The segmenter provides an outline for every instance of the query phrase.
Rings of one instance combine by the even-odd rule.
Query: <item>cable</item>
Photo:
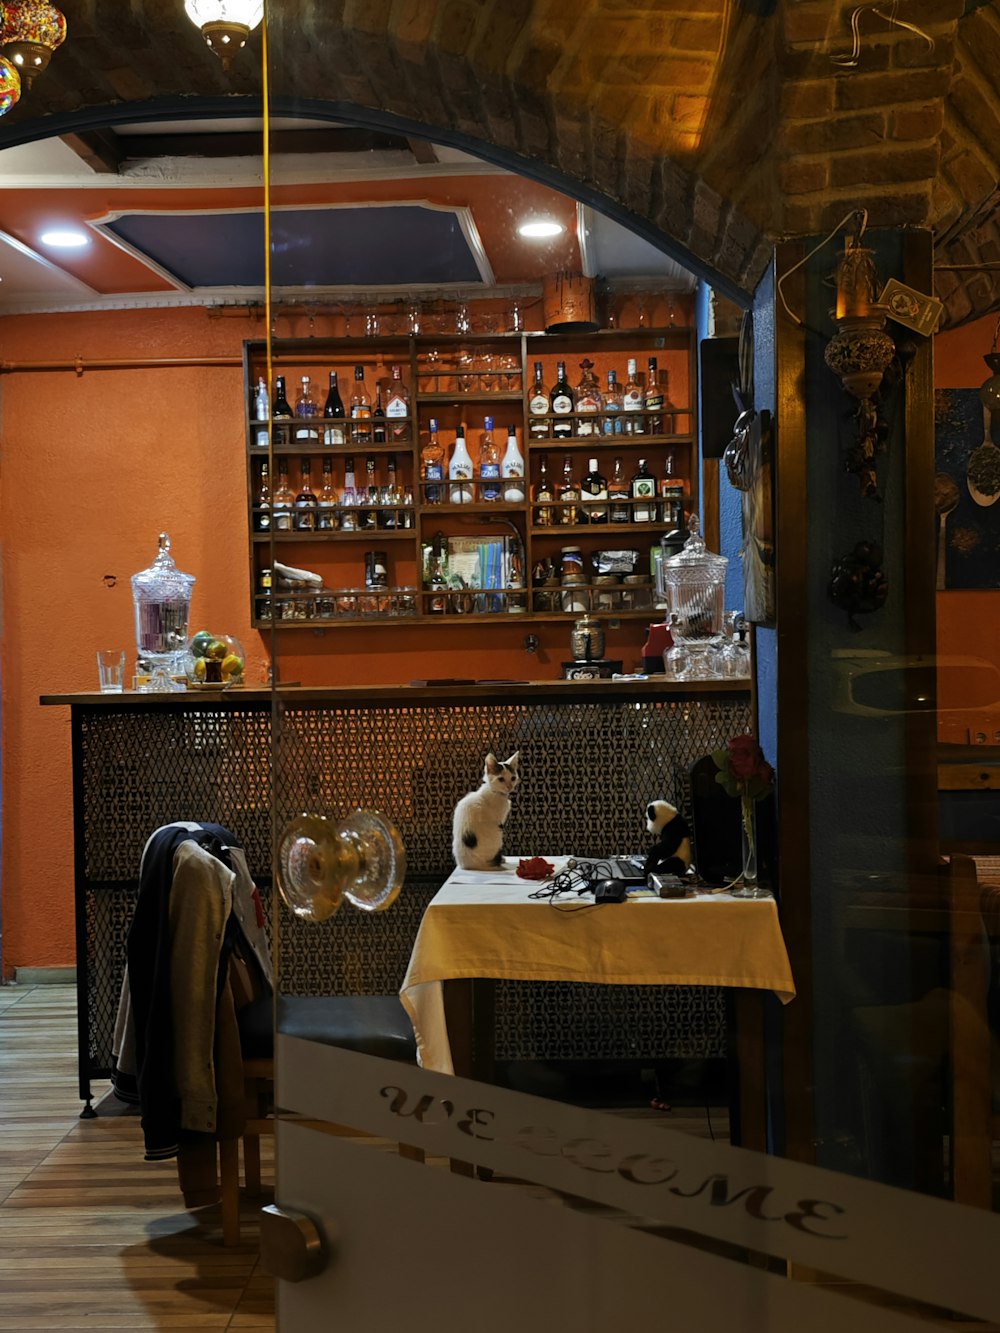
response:
[[[782,285],[786,279],[826,245],[843,228],[854,218],[861,219],[857,234],[857,242],[861,241],[868,223],[868,209],[861,208],[852,210],[811,250],[781,275],[776,281],[776,292],[787,315],[797,326],[802,327],[804,322],[789,307],[782,290]]]

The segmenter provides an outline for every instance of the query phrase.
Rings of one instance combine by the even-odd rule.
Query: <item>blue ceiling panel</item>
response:
[[[459,221],[454,212],[415,205],[367,206],[276,210],[272,215],[272,284],[277,287],[392,286],[482,283],[483,278]],[[226,212],[222,213],[134,213],[102,224],[104,228],[188,287],[262,287],[264,283],[264,226],[261,212]]]

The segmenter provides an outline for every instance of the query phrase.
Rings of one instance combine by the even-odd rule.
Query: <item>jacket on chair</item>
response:
[[[127,964],[115,1031],[113,1088],[122,1100],[139,1102],[147,1161],[177,1156],[181,1142],[239,1134],[242,1094],[238,1033],[231,982],[236,964],[242,964],[241,999],[248,984],[254,995],[271,993],[272,974],[262,906],[241,848],[231,832],[215,824],[182,822],[161,827],[147,841],[141,861],[137,903],[127,940]],[[226,1089],[234,1104],[220,1107],[219,1073],[229,1070]]]

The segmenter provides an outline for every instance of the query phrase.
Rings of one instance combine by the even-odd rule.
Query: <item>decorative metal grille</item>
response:
[[[635,850],[645,844],[643,809],[651,798],[668,798],[690,818],[688,772],[693,762],[750,724],[747,696],[739,693],[657,698],[619,686],[595,698],[518,695],[517,700],[439,702],[435,699],[320,701],[283,703],[275,752],[278,826],[305,809],[339,816],[361,806],[378,808],[398,825],[407,850],[408,882],[392,911],[372,917],[346,908],[322,927],[306,926],[282,913],[278,954],[283,988],[292,993],[389,993],[399,987],[424,907],[452,869],[451,817],[457,799],[480,783],[485,753],[520,753],[521,785],[504,835],[507,854],[600,855]],[[179,699],[175,702],[74,708],[75,811],[83,863],[77,867],[78,910],[83,909],[86,958],[78,958],[78,986],[89,1038],[81,1054],[81,1085],[110,1071],[111,1042],[142,847],[156,827],[181,819],[213,821],[230,828],[244,845],[254,878],[270,882],[271,706],[266,700],[213,702]],[[598,1058],[720,1055],[725,1050],[722,992],[697,988],[603,987],[504,982],[497,987],[497,1053],[500,1058]]]

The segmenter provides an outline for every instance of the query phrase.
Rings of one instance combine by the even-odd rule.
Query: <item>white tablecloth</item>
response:
[[[485,978],[635,985],[699,985],[772,990],[784,1004],[794,998],[795,988],[773,898],[747,900],[716,892],[678,900],[635,896],[622,903],[595,905],[591,897],[562,896],[553,903],[528,897],[541,886],[516,876],[517,858],[508,857],[504,869],[482,872],[455,870],[426,908],[399,995],[414,1024],[421,1065],[448,1074],[454,1072],[445,1019],[443,981],[455,978]],[[566,858],[547,858],[559,868]]]

